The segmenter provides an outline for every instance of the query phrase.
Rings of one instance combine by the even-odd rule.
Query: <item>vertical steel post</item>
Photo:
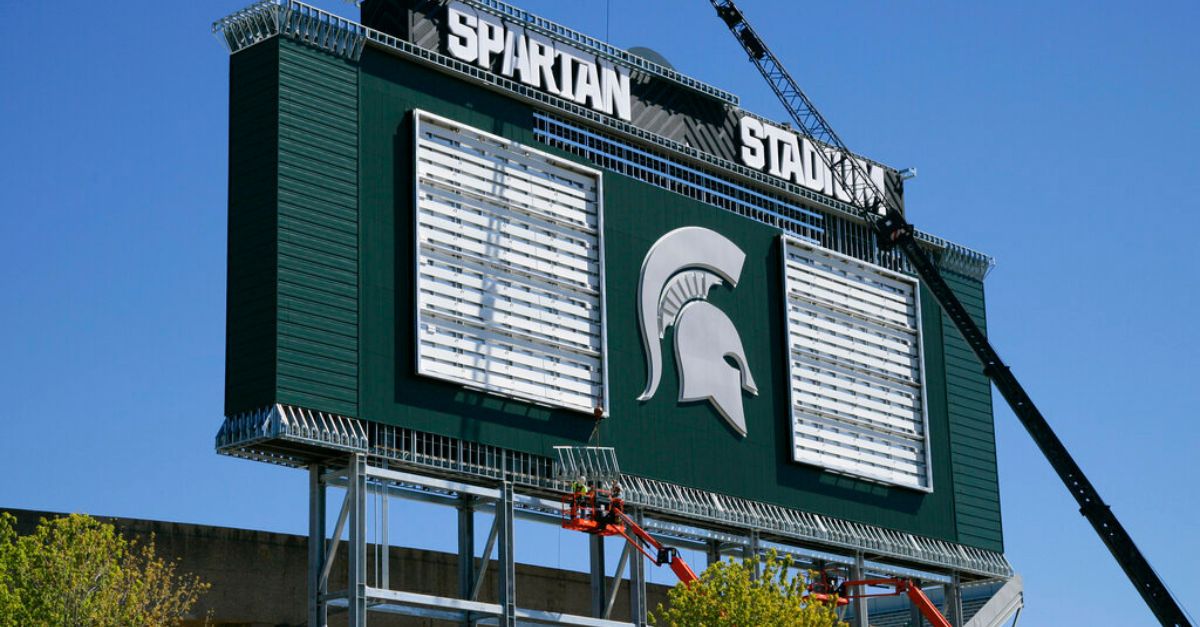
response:
[[[951,574],[951,582],[945,585],[944,592],[945,602],[945,611],[953,627],[962,627],[964,624],[964,616],[962,604],[960,574],[956,571]]]
[[[308,627],[327,627],[327,613],[325,603],[322,597],[327,591],[326,586],[322,585],[321,574],[326,555],[326,489],[321,477],[324,468],[318,464],[310,464],[309,469],[309,526],[308,549]]]
[[[719,562],[721,559],[721,542],[718,540],[710,540],[706,543],[707,547],[707,551],[706,555],[707,559],[707,564],[710,565]]]
[[[606,591],[606,573],[604,547],[604,537],[597,535],[589,535],[589,554],[591,601],[591,616],[599,618],[603,616],[607,598]]]
[[[360,454],[353,454],[348,474],[349,521],[348,572],[347,584],[348,618],[348,627],[365,627],[367,622],[366,577],[366,514],[367,492],[366,457]]]
[[[630,607],[631,623],[639,627],[645,626],[647,622],[647,611],[645,561],[640,554],[635,553],[631,554],[630,572]],[[628,512],[638,526],[644,526],[644,515],[641,507]]]
[[[380,518],[381,528],[380,532],[382,548],[381,569],[381,580],[377,585],[383,589],[390,589],[390,560],[391,554],[389,512],[390,491],[386,482],[382,482],[380,486],[381,499],[380,504],[381,509]],[[383,461],[382,468],[387,469],[387,462]]]
[[[910,600],[909,604],[910,610],[910,617],[909,619],[911,627],[923,627],[925,624],[920,608]],[[912,586],[920,587],[921,583],[920,580],[914,578],[912,581]]]
[[[853,600],[854,618],[853,627],[869,627],[868,612],[868,599],[860,597]],[[855,560],[851,568],[850,580],[860,580],[864,579],[864,558],[862,552],[855,552]],[[847,591],[852,594],[861,594],[865,591],[861,589]]]
[[[457,508],[458,512],[458,560],[459,598],[471,600],[475,577],[475,551],[474,547],[475,523],[473,496],[463,495]],[[471,617],[469,613],[464,613],[463,627],[470,627]]]
[[[758,556],[760,552],[760,539],[758,530],[751,530],[747,543],[743,548],[743,558],[749,560],[755,560]],[[761,566],[756,560],[753,564],[752,578],[757,580],[761,573]]]
[[[501,606],[501,614],[499,618],[499,627],[515,627],[516,623],[515,617],[516,601],[515,585],[514,524],[513,510],[514,504],[512,481],[504,480],[501,489],[501,499],[496,506],[496,517],[499,527],[499,537],[498,562],[499,602]]]

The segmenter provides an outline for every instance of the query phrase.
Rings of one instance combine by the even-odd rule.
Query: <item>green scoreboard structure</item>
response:
[[[594,610],[588,617],[520,606],[513,573],[512,516],[555,517],[569,471],[620,482],[632,512],[669,543],[706,549],[711,556],[781,548],[814,567],[910,576],[944,587],[946,613],[961,626],[970,586],[986,587],[984,617],[1016,583],[1004,553],[990,385],[963,340],[898,254],[880,250],[837,188],[815,145],[782,125],[741,109],[736,96],[681,74],[651,50],[622,50],[495,0],[365,0],[360,23],[290,0],[268,0],[216,22],[214,31],[231,52],[226,420],[216,439],[220,453],[308,469],[311,477],[310,621],[323,625],[328,607],[348,607],[351,624],[365,624],[367,609],[383,609],[467,624],[476,620],[594,625],[645,623],[644,567],[639,558],[608,578],[602,543],[592,542]],[[386,501],[390,495],[439,500],[460,507],[461,599],[433,597],[391,589],[387,560],[370,560],[368,546],[389,547]],[[961,300],[982,325],[988,256],[932,235],[918,234]],[[498,547],[498,589],[481,590],[472,530],[475,510],[496,512],[487,554]],[[881,189],[902,201],[902,173],[858,155],[835,155],[859,161]],[[344,534],[350,563],[346,589],[330,591],[330,566]],[[326,488],[347,490],[337,525],[326,529]],[[560,458],[586,452],[604,457],[570,470]],[[630,590],[630,609],[612,607],[620,585]],[[869,607],[857,601],[854,621],[866,626]],[[366,515],[370,496],[384,495],[382,509]]]

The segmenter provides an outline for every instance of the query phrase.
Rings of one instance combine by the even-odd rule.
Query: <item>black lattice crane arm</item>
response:
[[[1077,464],[1023,388],[945,281],[933,260],[915,239],[913,227],[908,223],[894,200],[873,182],[860,160],[856,159],[773,53],[746,20],[733,0],[710,0],[711,4],[788,111],[801,136],[823,143],[826,148],[816,150],[833,179],[834,190],[843,190],[860,218],[874,229],[880,248],[900,250],[981,362],[984,370],[1078,503],[1082,512],[1161,624],[1174,627],[1191,627],[1192,623],[1115,516]]]

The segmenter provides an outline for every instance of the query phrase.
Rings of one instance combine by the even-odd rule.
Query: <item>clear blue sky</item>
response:
[[[852,148],[896,167],[919,167],[906,199],[911,220],[923,229],[989,253],[1000,263],[987,282],[990,336],[1144,551],[1193,614],[1200,613],[1200,514],[1196,476],[1200,445],[1200,355],[1198,257],[1200,62],[1200,3],[949,3],[742,1],[745,12]],[[216,456],[212,440],[222,418],[228,67],[224,51],[208,32],[210,21],[250,2],[0,2],[0,295],[0,505],[301,532],[305,521],[306,479],[304,473]],[[1148,625],[1150,616],[1041,456],[997,396],[997,435],[1008,559],[1026,578],[1028,606],[1021,625]],[[521,6],[623,46],[650,45],[692,76],[740,94],[745,107],[783,120],[784,114],[703,0],[648,2],[613,0],[608,24],[604,2],[538,0]],[[543,561],[571,565],[583,545],[542,531]],[[328,0],[322,7],[353,17],[353,6]],[[445,545],[411,529],[411,542]]]

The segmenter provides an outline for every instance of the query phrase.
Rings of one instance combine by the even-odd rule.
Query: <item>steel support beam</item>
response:
[[[333,532],[333,536],[328,548],[325,552],[324,561],[320,571],[320,585],[323,590],[328,590],[328,581],[338,549],[340,545],[350,510],[352,499],[350,490],[347,491]]]
[[[753,560],[753,567],[752,578],[757,579],[761,574],[761,567],[756,558],[760,555],[761,547],[760,536],[758,530],[752,530],[749,536],[747,544],[743,546],[743,558]]]
[[[721,542],[718,540],[709,540],[706,544],[706,548],[707,566],[721,561]]]
[[[366,457],[361,454],[353,454],[351,458],[349,473],[349,489],[347,495],[349,510],[348,573],[347,583],[348,617],[347,621],[348,627],[366,627],[367,620],[366,541],[366,516],[367,488]]]
[[[911,627],[922,627],[926,624],[918,605],[910,600],[909,603],[909,619]],[[921,586],[921,581],[914,578],[912,580],[913,585],[919,587]]]
[[[617,598],[622,580],[624,577],[625,569],[631,555],[635,551],[631,544],[626,543],[620,557],[613,577],[609,589],[609,595],[601,618],[605,619],[609,619]]]
[[[514,544],[514,510],[513,485],[511,481],[504,481],[501,487],[501,499],[496,505],[496,518],[499,538],[498,559],[499,576],[498,581],[499,592],[498,597],[501,608],[499,627],[516,627],[516,586]]]
[[[368,594],[373,604],[372,610],[446,620],[454,620],[467,612],[486,617],[486,624],[496,624],[497,618],[501,613],[501,606],[497,604],[478,602],[407,592],[368,588]],[[583,627],[628,627],[627,623],[611,621],[550,611],[517,608],[513,614],[523,624],[568,625]],[[341,606],[345,604],[340,600],[333,604]]]
[[[309,468],[309,525],[308,548],[308,627],[327,627],[327,612],[322,596],[327,593],[327,579],[322,578],[322,568],[325,562],[326,542],[326,491],[322,478],[323,469],[317,464],[311,464]]]
[[[327,627],[328,608],[347,609],[348,626],[365,627],[368,609],[448,620],[468,625],[485,624],[512,626],[518,621],[585,625],[614,624],[610,619],[628,565],[631,624],[645,626],[648,611],[646,561],[626,544],[612,578],[605,578],[606,562],[603,539],[591,537],[589,547],[593,583],[590,616],[572,616],[519,607],[516,600],[514,522],[520,515],[546,522],[560,505],[559,501],[532,494],[517,494],[514,482],[465,483],[388,468],[386,462],[355,453],[347,466],[310,465],[308,616],[310,626]],[[431,597],[389,590],[386,557],[390,549],[388,500],[392,495],[459,507],[459,589],[461,598]],[[656,536],[683,537],[697,550],[707,551],[710,563],[720,560],[722,551],[740,550],[747,559],[759,555],[766,546],[783,550],[775,540],[764,541],[756,531],[743,536],[700,528],[692,529],[679,522],[646,521],[646,509],[633,504],[627,511],[631,518]],[[343,538],[347,534],[348,587],[330,594],[327,581]],[[483,508],[494,508],[494,520],[479,562],[475,562],[475,514]],[[494,550],[497,563],[498,604],[477,602]],[[946,583],[948,615],[961,627],[961,572]],[[346,493],[332,534],[328,533],[329,487],[345,488]],[[861,578],[886,566],[867,562],[861,550],[853,556],[852,578]],[[375,571],[367,573],[368,529],[379,542]],[[854,600],[855,627],[869,624],[866,603],[862,599]],[[382,499],[372,521],[367,519],[367,499],[378,494]],[[946,580],[935,576],[935,586]]]
[[[944,586],[945,611],[953,627],[963,627],[965,623],[962,602],[962,598],[960,577],[958,573],[954,572],[950,583]]]
[[[590,576],[591,606],[590,615],[594,617],[603,618],[607,598],[606,591],[606,575],[604,537],[597,535],[589,535],[589,554]]]
[[[631,623],[639,627],[647,625],[647,611],[645,561],[641,555],[633,555],[631,560],[630,577],[630,611]],[[637,508],[628,513],[639,526],[644,525],[644,513],[642,508]]]
[[[854,617],[852,627],[869,627],[868,606],[868,599],[861,597],[853,599]],[[851,566],[850,580],[864,580],[865,562],[862,552],[856,552],[854,562]],[[860,589],[848,591],[852,594],[862,594],[864,591]]]
[[[475,572],[474,537],[475,532],[474,497],[468,496],[462,496],[457,507],[458,519],[458,585],[460,599],[472,599]],[[461,623],[466,627],[470,626],[470,616],[468,612]]]
[[[389,512],[389,503],[390,499],[389,492],[385,489],[379,489],[380,501],[380,528],[381,560],[380,568],[381,578],[377,585],[383,589],[390,589],[390,561],[391,554]],[[384,461],[382,465],[386,469],[388,462]]]
[[[490,529],[475,577],[476,577],[469,596],[468,600],[474,601],[478,599],[491,558],[492,553],[498,537],[500,529],[500,521],[498,516],[496,516]]]

